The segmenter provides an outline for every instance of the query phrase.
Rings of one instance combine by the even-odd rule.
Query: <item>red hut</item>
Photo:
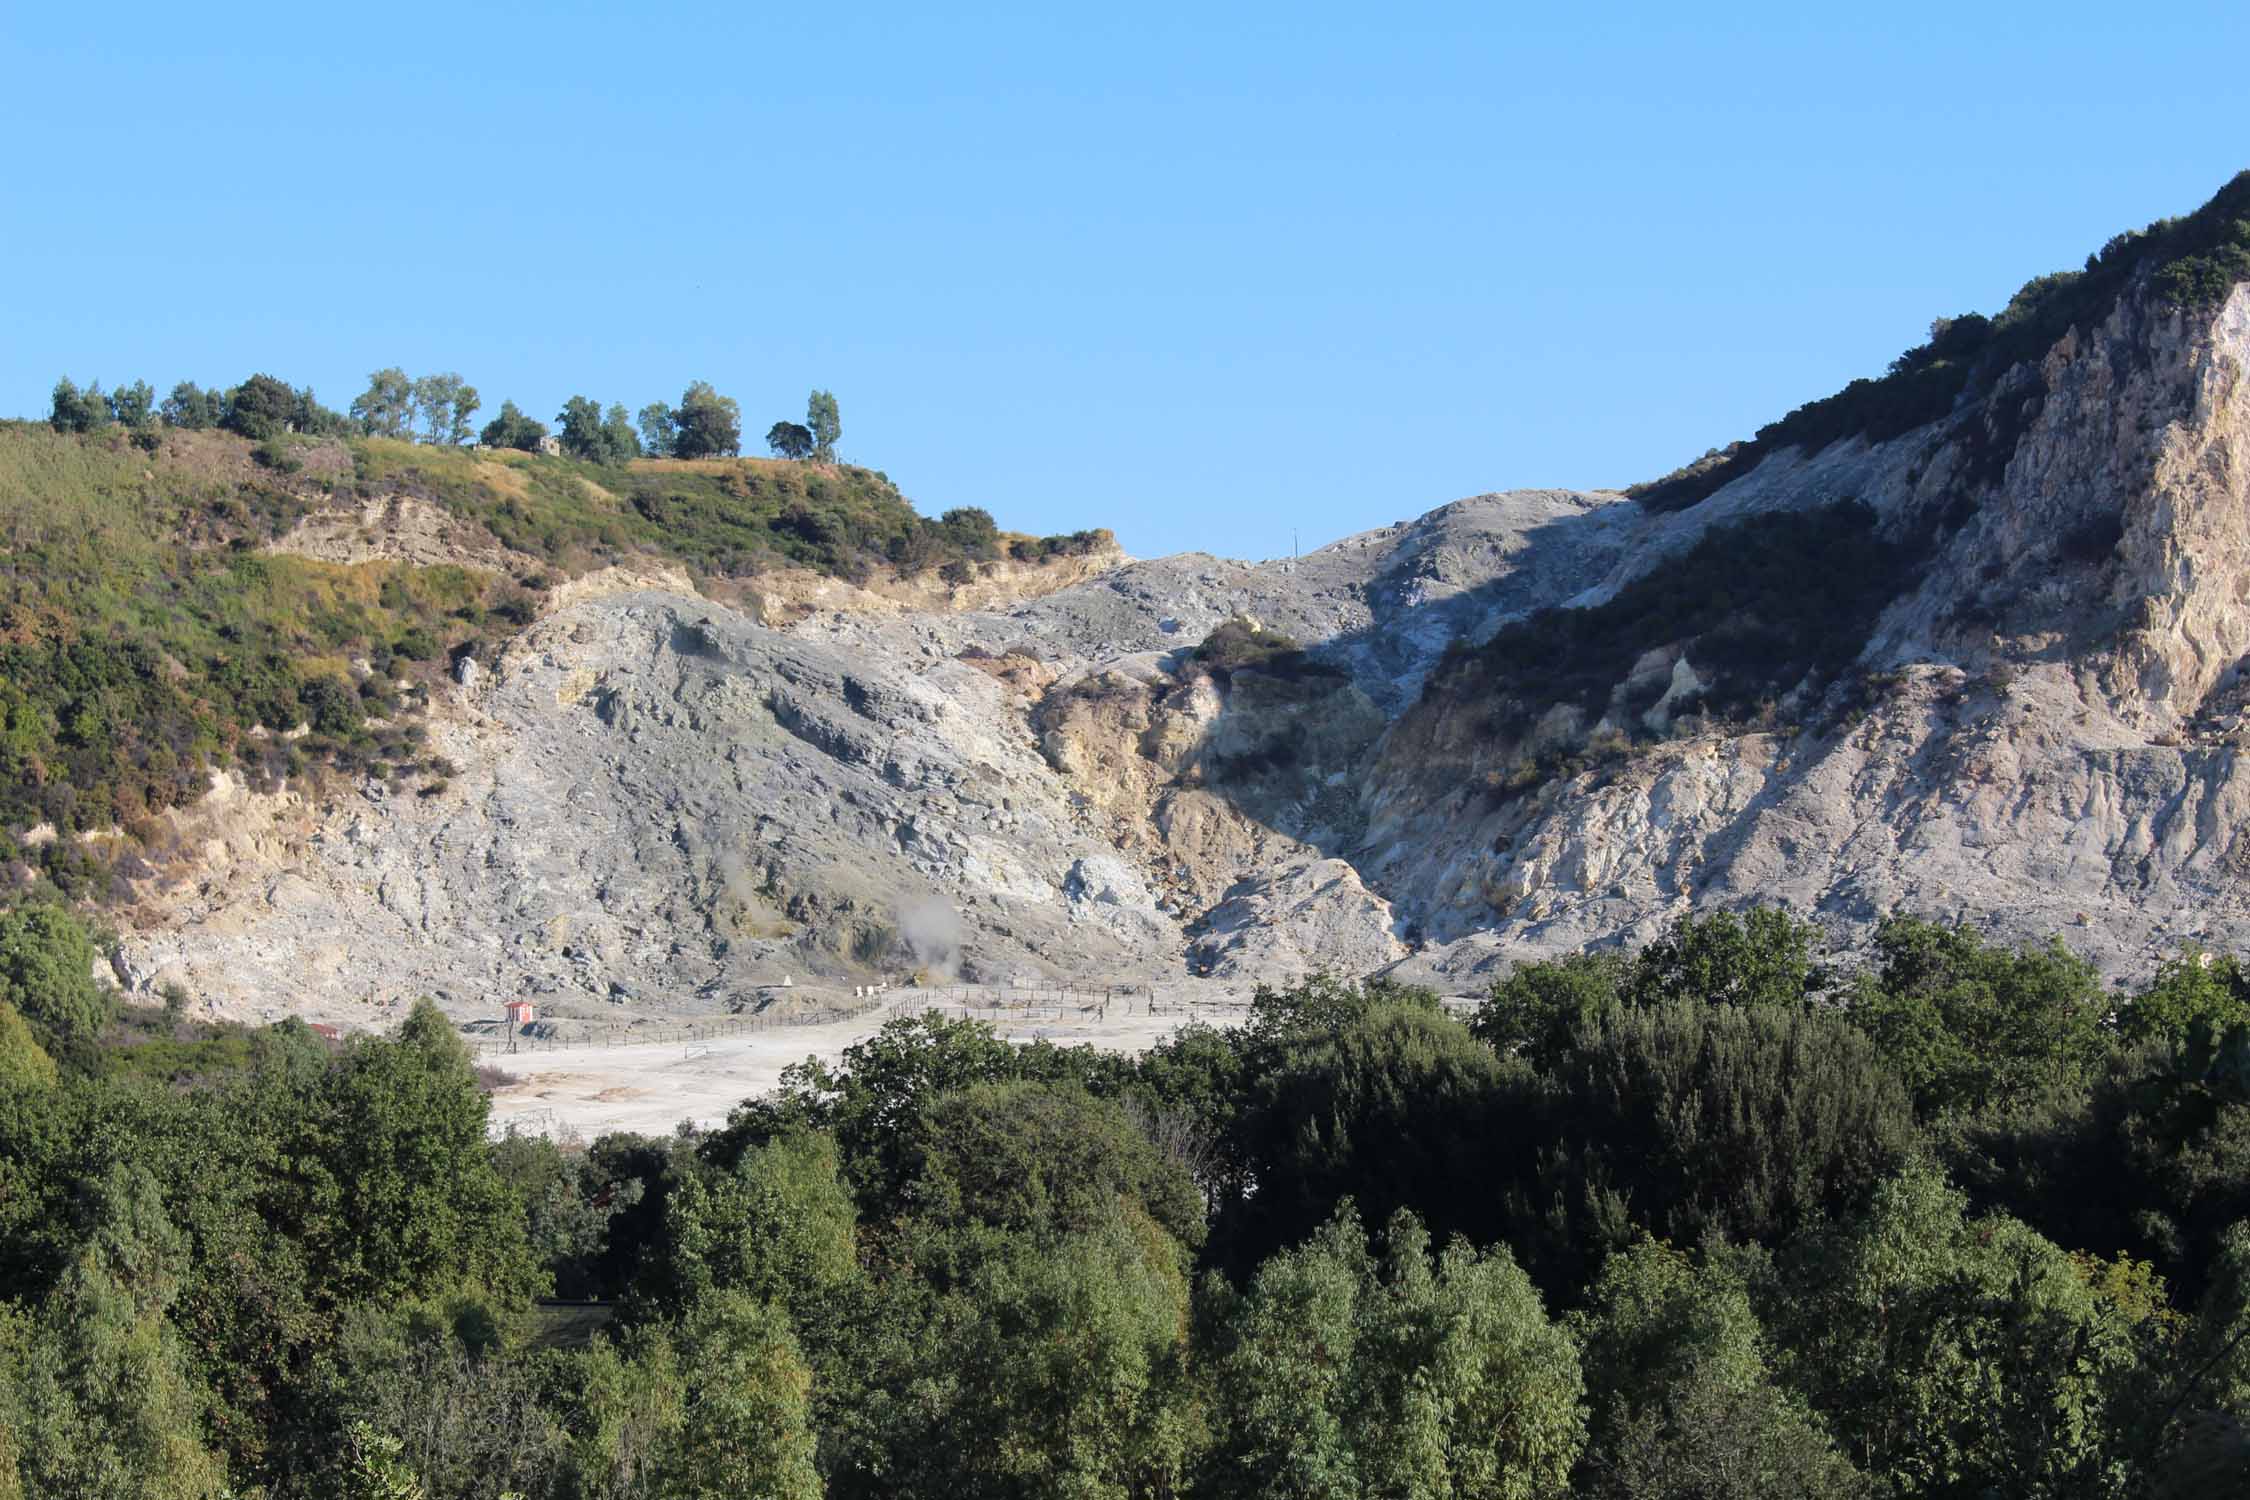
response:
[[[507,1001],[503,1009],[510,1029],[518,1029],[531,1023],[536,1019],[536,1007],[529,999],[518,999]]]

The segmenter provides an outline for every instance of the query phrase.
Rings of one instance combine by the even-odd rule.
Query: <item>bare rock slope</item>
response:
[[[166,894],[120,960],[130,982],[176,981],[219,1006],[352,1017],[429,992],[468,1012],[526,991],[556,1007],[744,1005],[785,976],[870,981],[922,968],[979,979],[1281,978],[1318,966],[1427,975],[1461,988],[1507,958],[1648,933],[1688,909],[1778,899],[1849,929],[1891,909],[1991,918],[2009,936],[2064,931],[2116,969],[2139,967],[2184,938],[2250,939],[2250,780],[2241,753],[2250,705],[2250,295],[2241,287],[2215,311],[2189,316],[2138,292],[2005,377],[1980,406],[1889,439],[1783,449],[1688,509],[1661,515],[1620,495],[1534,491],[1476,497],[1288,561],[1249,565],[1194,554],[996,583],[955,604],[801,589],[785,610],[707,600],[683,578],[614,578],[571,588],[499,659],[469,673],[435,731],[459,772],[437,796],[238,797],[200,814],[212,853],[201,879]],[[1914,563],[1845,672],[1804,681],[1757,725],[1700,712],[1704,646],[1651,631],[1618,696],[1634,720],[1547,715],[1545,748],[1637,744],[1525,779],[1527,745],[1438,668],[1447,654],[1548,606],[1600,606],[1726,527],[1857,500]],[[1202,662],[1195,648],[1237,616],[1307,644],[1254,663]]]

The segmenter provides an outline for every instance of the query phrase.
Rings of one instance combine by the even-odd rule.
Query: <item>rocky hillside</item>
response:
[[[2244,945],[2250,623],[2250,184],[2238,181],[2200,214],[2112,242],[2079,276],[2041,278],[1996,319],[1951,320],[1892,370],[1634,495],[1520,492],[1469,499],[1286,562],[1034,556],[925,592],[778,573],[729,589],[633,561],[545,591],[532,625],[431,695],[429,743],[454,769],[441,785],[229,792],[168,816],[204,851],[189,875],[150,882],[121,963],[135,984],[174,980],[213,1003],[351,1014],[427,991],[471,1010],[524,988],[560,1007],[744,1005],[782,975],[868,980],[913,971],[1125,979],[1392,967],[1466,988],[1508,958],[1647,934],[1690,908],[1783,900],[1849,934],[1887,910],[1993,920],[2006,935],[2062,934],[2118,972],[2141,969],[2188,938]]]

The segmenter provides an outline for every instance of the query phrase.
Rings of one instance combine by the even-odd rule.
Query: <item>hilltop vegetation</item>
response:
[[[268,376],[217,394],[182,386],[160,405],[139,382],[107,396],[64,382],[48,423],[0,423],[0,862],[11,870],[0,903],[47,884],[73,897],[107,899],[166,852],[158,814],[201,797],[216,770],[238,771],[255,787],[321,771],[434,787],[448,770],[425,752],[418,709],[460,656],[488,654],[535,617],[547,587],[595,567],[639,558],[683,565],[702,579],[740,580],[789,565],[856,580],[937,569],[962,582],[990,562],[1089,552],[1109,543],[1106,531],[1037,539],[1007,534],[973,507],[924,519],[882,473],[809,460],[594,458],[457,444],[468,411],[454,376],[437,388],[399,378],[388,399],[425,392],[438,442],[354,431],[371,425],[406,431],[401,407],[360,402],[346,419]],[[300,519],[398,499],[428,502],[494,542],[461,563],[330,562],[273,550]]]
[[[2138,1498],[2239,1492],[2250,1382],[2250,988],[2232,959],[2191,952],[2122,1004],[2061,945],[1992,946],[1970,930],[1893,917],[1865,969],[1827,963],[1816,930],[1774,909],[1680,922],[1647,948],[1519,967],[1465,1024],[1415,988],[1321,978],[1259,995],[1242,1027],[1191,1027],[1140,1059],[1004,1041],[976,1022],[898,1018],[831,1066],[808,1061],[717,1129],[569,1144],[487,1135],[481,1085],[457,1036],[426,1006],[390,1036],[328,1043],[298,1024],[213,1031],[118,1007],[86,979],[86,939],[57,911],[0,914],[0,1494],[453,1500],[711,1496],[1447,1496],[1965,1500],[1996,1494]]]
[[[1797,447],[1809,454],[1853,437],[1878,443],[1955,414],[1965,399],[1981,401],[2001,374],[2022,362],[2035,361],[2070,329],[2102,320],[2130,285],[2143,281],[2161,305],[2190,310],[2214,305],[2250,275],[2250,171],[2237,175],[2197,211],[2115,236],[2087,258],[2083,269],[2035,276],[1993,317],[1970,313],[1935,321],[1929,340],[1901,354],[1882,377],[1856,379],[1841,392],[1810,402],[1759,429],[1752,438],[1709,453],[1678,471],[1627,491],[1650,509],[1669,512],[1695,504],[1784,448]]]

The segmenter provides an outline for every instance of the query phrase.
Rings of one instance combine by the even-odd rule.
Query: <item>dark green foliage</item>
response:
[[[261,373],[255,374],[228,393],[221,425],[254,441],[261,441],[293,430],[297,419],[303,414],[298,393],[279,380]]]
[[[2250,1022],[2250,976],[2235,957],[2192,948],[2161,966],[2152,983],[2117,1011],[2117,1032],[2129,1042],[2165,1041],[2176,1045],[2188,1042],[2200,1026],[2216,1034]]]
[[[1162,1154],[1121,1104],[1092,1096],[1080,1085],[1020,1082],[978,1084],[946,1095],[924,1113],[908,1152],[906,1201],[913,1214],[940,1224],[978,1223],[1017,1233],[1090,1231],[1106,1221],[1123,1201],[1134,1204],[1184,1246],[1199,1246],[1204,1238],[1203,1207],[1189,1173]]]
[[[1861,1469],[1886,1477],[1900,1496],[2091,1495],[2115,1493],[2116,1476],[2147,1456],[2163,1433],[2146,1428],[2173,1338],[2159,1288],[2066,1253],[2011,1219],[1972,1217],[1963,1198],[1926,1170],[1913,1170],[1882,1186],[1867,1210],[1850,1223],[1806,1238],[1785,1257],[1773,1318],[1785,1376],[1803,1391]]]
[[[205,391],[194,383],[184,381],[177,384],[161,403],[159,414],[167,425],[188,430],[204,430],[218,426],[223,417],[223,396],[215,391]]]
[[[1719,911],[1702,917],[1684,916],[1638,953],[1633,964],[1629,990],[1631,1002],[1647,1007],[1674,1000],[1753,1007],[1798,1007],[1813,999],[1827,983],[1817,961],[1826,941],[1818,927],[1777,907],[1754,907],[1741,914]]]
[[[305,1180],[307,1194],[330,1200],[349,1233],[310,1246],[330,1295],[378,1297],[439,1290],[450,1276],[509,1291],[529,1291],[541,1280],[530,1262],[518,1206],[490,1160],[484,1136],[486,1105],[461,1040],[434,1006],[419,1001],[395,1040],[357,1042],[343,1059],[315,1127],[319,1165]]]
[[[903,1389],[903,1400],[872,1389],[866,1407],[874,1422],[866,1444],[836,1464],[830,1492],[837,1495],[1154,1496],[1182,1493],[1203,1438],[1189,1347],[1189,1297],[1176,1243],[1129,1209],[1111,1213],[1090,1229],[1038,1236],[988,1235],[956,1279],[937,1295],[896,1283],[888,1307],[899,1317],[892,1389]]]
[[[1987,943],[1972,931],[1893,915],[1878,926],[1875,970],[1862,976],[1850,999],[1850,1014],[1905,1079],[1923,1113],[2007,1106],[2029,1100],[2052,1088],[2083,1088],[2106,1045],[2104,1023],[2110,1010],[2093,967],[2056,941],[2013,949]]]
[[[1777,907],[1754,907],[1743,913],[1720,912],[1682,917],[1632,957],[1612,952],[1586,953],[1519,965],[1492,985],[1472,1024],[1473,1032],[1505,1054],[1521,1054],[1544,1066],[1565,1051],[1577,1029],[1614,1005],[1650,1007],[1674,1001],[1759,1007],[1797,1007],[1810,1001],[1829,983],[1817,960],[1826,940],[1818,927]]]
[[[1296,1500],[1337,1495],[1492,1495],[1530,1500],[1569,1493],[1569,1475],[1584,1443],[1583,1385],[1574,1341],[1549,1320],[1538,1293],[1503,1248],[1479,1255],[1457,1241],[1433,1257],[1427,1233],[1410,1213],[1392,1219],[1378,1260],[1347,1201],[1319,1232],[1261,1265],[1242,1296],[1224,1299],[1215,1360],[1220,1432],[1204,1494]]]
[[[691,382],[673,414],[672,456],[688,459],[734,456],[740,450],[740,415],[738,405],[732,398],[721,396],[707,382]]]
[[[1547,1073],[1548,1090],[1493,1126],[1503,1134],[1540,1143],[1532,1170],[1509,1190],[1515,1235],[1547,1278],[1571,1274],[1640,1229],[1685,1245],[1711,1235],[1774,1244],[1817,1217],[1850,1210],[1908,1155],[1915,1138],[1909,1099],[1866,1038],[1836,1014],[1676,1002],[1642,1009],[1612,1008],[1582,1026]]]
[[[1238,616],[1222,623],[1193,651],[1193,662],[1219,680],[1257,692],[1261,684],[1279,687],[1285,695],[1302,688],[1323,689],[1342,684],[1348,677],[1341,669],[1312,657],[1293,637]],[[1246,684],[1236,682],[1238,673],[1251,680]]]
[[[709,1162],[677,1162],[663,1199],[661,1232],[642,1251],[632,1291],[638,1306],[651,1311],[677,1313],[716,1291],[740,1291],[791,1310],[800,1331],[824,1329],[833,1316],[832,1301],[846,1295],[859,1275],[856,1253],[857,1210],[841,1174],[833,1138],[808,1132],[795,1132],[747,1150],[728,1167]]]
[[[567,1152],[545,1137],[522,1135],[512,1130],[493,1145],[494,1167],[521,1207],[529,1253],[550,1280],[555,1296],[565,1298],[592,1297],[612,1289],[602,1275],[601,1261],[610,1244],[610,1220],[637,1204],[645,1188],[637,1179],[614,1184],[604,1178],[599,1163],[587,1152]]]
[[[1559,959],[1519,964],[1493,983],[1470,1026],[1473,1034],[1505,1056],[1523,1056],[1544,1067],[1567,1049],[1580,1028],[1625,999],[1632,976],[1632,965],[1621,953],[1601,952],[1567,955]]]
[[[261,1029],[187,1022],[180,1006],[127,1011],[97,1035],[91,1065],[45,1070],[0,1019],[0,1495],[420,1494],[448,1499],[754,1493],[890,1496],[1590,1495],[1598,1497],[2148,1495],[2156,1475],[2225,1470],[2223,1435],[2250,1404],[2250,1029],[2225,1030],[2224,960],[2182,959],[2150,988],[2153,1040],[2007,1103],[1951,1109],[1920,1140],[1902,1084],[1822,989],[1810,928],[1774,913],[1687,921],[1640,953],[1519,968],[1479,1024],[1523,1055],[1502,1059],[1421,989],[1323,978],[1260,994],[1237,1029],[1190,1028],[1140,1060],[1005,1041],[974,1023],[897,1020],[832,1066],[808,1063],[714,1136],[606,1137],[585,1150],[487,1133],[484,1102],[453,1029],[425,1006],[394,1037],[325,1045],[299,1023]],[[1846,989],[2039,988],[2047,959],[1894,923],[1878,968]],[[67,995],[94,949],[64,918],[21,910],[0,923],[8,995]],[[2000,1005],[1988,1037],[2005,1058],[2048,1029],[2049,1008]],[[546,1282],[610,1305],[528,1306]],[[1360,1227],[1365,1202],[1391,1215],[1379,1249]],[[1462,1235],[1438,1250],[1426,1217]]]
[[[92,976],[98,950],[82,925],[60,906],[38,903],[0,913],[0,1004],[8,1005],[28,1023],[39,1047],[65,1065],[83,1070],[92,1066],[95,1044],[115,1012],[115,995]]]
[[[111,419],[109,406],[97,382],[82,391],[68,377],[58,380],[53,392],[49,423],[59,432],[86,433],[106,425]]]
[[[2250,279],[2250,171],[2237,175],[2212,200],[2186,219],[2152,227],[2147,233],[2158,254],[2170,255],[2155,271],[2152,284],[2160,298],[2184,308],[2200,308],[2223,300],[2239,282]]]
[[[547,433],[545,425],[526,415],[511,401],[504,401],[497,417],[482,430],[479,440],[486,446],[536,452]]]
[[[2079,1137],[2084,1149],[2058,1163],[2053,1186],[2077,1218],[2085,1216],[2084,1180],[2074,1169],[2102,1170],[2103,1190],[2092,1199],[2120,1223],[2092,1247],[2123,1248],[2151,1258],[2188,1289],[2203,1288],[2230,1225],[2250,1219],[2250,1026],[2238,1024],[2223,1030],[2200,1025],[2179,1045],[2143,1053],[2132,1066],[2116,1070],[2094,1096],[2090,1131]]]
[[[564,454],[587,462],[610,467],[622,466],[641,454],[641,443],[622,405],[613,404],[605,411],[595,402],[583,396],[572,396],[557,417],[559,438]]]
[[[839,407],[835,397],[829,392],[816,389],[809,394],[805,425],[812,439],[812,457],[816,462],[831,463],[836,462],[836,447],[841,431]]]
[[[1573,1320],[1582,1339],[1588,1386],[1598,1395],[1588,1450],[1580,1464],[1578,1493],[1618,1500],[1691,1500],[1708,1496],[1740,1500],[1794,1500],[1798,1497],[1871,1496],[1875,1489],[1840,1456],[1817,1418],[1774,1380],[1763,1333],[1744,1286],[1722,1266],[1697,1262],[1667,1245],[1644,1239],[1607,1261],[1591,1292],[1591,1305]]]
[[[765,441],[774,457],[787,460],[800,461],[810,457],[814,447],[813,435],[806,426],[784,420],[776,422],[769,428]]]
[[[154,419],[154,391],[145,381],[136,381],[129,385],[119,387],[107,397],[109,415],[119,424],[129,429],[138,430],[148,427]]]
[[[815,1440],[810,1419],[811,1373],[783,1315],[741,1293],[720,1293],[699,1304],[680,1330],[681,1367],[687,1374],[680,1428],[664,1459],[665,1494],[685,1497],[740,1495],[783,1500],[819,1500],[823,1488],[814,1463]]]
[[[996,555],[1000,537],[999,530],[989,512],[977,507],[959,507],[944,512],[938,520],[938,529],[965,558],[986,559]]]
[[[1431,678],[1424,695],[1488,705],[1494,736],[1520,742],[1556,704],[1575,706],[1591,724],[1616,707],[1618,721],[1634,725],[1645,703],[1613,702],[1638,662],[1653,648],[1678,647],[1707,686],[1695,709],[1718,722],[1750,721],[1801,684],[1816,688],[1836,678],[1861,652],[1881,612],[1908,582],[1912,550],[1877,534],[1874,512],[1854,501],[1815,511],[1776,513],[1710,529],[1685,556],[1629,582],[1607,601],[1587,608],[1553,608],[1502,628],[1482,647],[1451,652]]]
[[[1495,1162],[1488,1153],[1530,1082],[1428,1001],[1348,994],[1314,997],[1315,1010],[1253,1047],[1252,1069],[1229,1144],[1257,1189],[1246,1202],[1228,1205],[1218,1227],[1232,1265],[1247,1265],[1313,1231],[1347,1197],[1376,1219],[1411,1206],[1441,1237],[1461,1232],[1488,1239],[1496,1229]],[[1339,1003],[1351,1009],[1333,1025],[1322,1012]]]

